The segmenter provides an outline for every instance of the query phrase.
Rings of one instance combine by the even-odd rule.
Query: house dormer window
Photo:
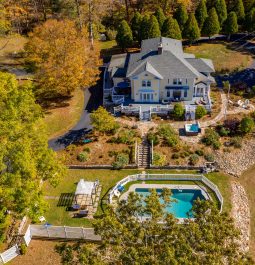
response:
[[[142,87],[146,87],[146,81],[144,79],[142,82]]]
[[[151,81],[149,80],[143,80],[142,83],[142,87],[151,87]]]
[[[147,82],[147,87],[151,87],[151,81],[149,79]]]

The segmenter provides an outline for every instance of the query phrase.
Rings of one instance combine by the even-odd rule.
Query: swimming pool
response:
[[[173,214],[176,218],[190,218],[194,217],[192,215],[188,215],[188,213],[192,208],[194,201],[199,198],[205,200],[205,198],[202,193],[203,192],[199,189],[171,189],[172,194],[171,194],[170,198],[175,200],[174,202],[170,203],[170,205],[165,208],[166,212],[169,213]],[[149,189],[145,188],[137,188],[136,187],[135,192],[144,197],[144,198],[150,194],[150,193]],[[156,189],[157,193],[161,193],[163,189]],[[163,199],[160,199],[162,203],[163,203]]]

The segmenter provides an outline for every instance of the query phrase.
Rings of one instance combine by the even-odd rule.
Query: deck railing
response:
[[[199,181],[201,182],[210,188],[215,194],[220,204],[220,211],[222,211],[223,203],[224,201],[222,196],[217,186],[209,180],[203,175],[199,174],[136,174],[134,175],[130,175],[119,181],[113,188],[110,192],[109,195],[109,201],[110,205],[113,201],[113,197],[115,196],[115,191],[118,190],[119,186],[125,186],[127,183],[140,180],[144,181],[149,180],[170,180],[191,181]]]
[[[155,107],[151,106],[150,109],[150,113],[153,114],[153,113],[156,114],[167,114],[169,112],[173,111],[174,106],[172,105],[168,105],[164,106],[159,106]]]

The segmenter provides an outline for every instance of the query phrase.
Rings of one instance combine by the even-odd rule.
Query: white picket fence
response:
[[[10,261],[16,257],[20,254],[18,245],[16,243],[15,245],[2,253],[0,253],[0,263],[4,264]]]
[[[110,192],[109,195],[109,203],[112,203],[113,199],[114,195],[115,197],[116,190],[118,190],[119,186],[123,186],[130,182],[141,180],[143,181],[150,180],[170,180],[191,181],[200,181],[210,188],[215,194],[220,203],[220,211],[222,211],[223,203],[223,198],[217,186],[208,179],[203,175],[197,174],[136,174],[134,175],[130,175],[119,181],[113,188]]]

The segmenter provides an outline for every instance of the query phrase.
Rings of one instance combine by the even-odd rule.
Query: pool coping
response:
[[[127,191],[124,192],[119,198],[119,200],[126,200],[130,192],[135,192],[135,189],[139,188],[152,189],[152,188],[159,189],[165,188],[174,189],[185,190],[190,189],[201,190],[202,194],[205,198],[207,200],[211,200],[211,198],[207,190],[204,186],[195,185],[183,184],[184,185],[176,184],[152,184],[140,183],[138,184],[132,184]]]

